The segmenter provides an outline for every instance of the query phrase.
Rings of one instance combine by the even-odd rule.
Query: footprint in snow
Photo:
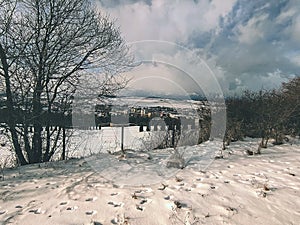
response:
[[[145,207],[138,205],[136,207],[137,210],[144,211]]]
[[[93,198],[88,198],[84,201],[89,201],[90,202],[98,200],[97,199],[97,197],[91,197]]]
[[[109,195],[114,196],[115,196],[119,194],[120,193],[112,193]]]
[[[110,201],[109,203],[108,201],[108,204],[113,206],[116,207],[121,207],[125,204],[121,202],[119,203],[115,203]]]
[[[174,201],[174,206],[175,204],[176,208],[182,209],[180,208],[186,208],[189,206],[187,204],[179,201]]]
[[[144,204],[147,203],[147,199],[143,199],[140,203],[140,204]]]
[[[151,199],[142,199],[140,202],[141,205],[148,203],[149,203],[153,200]]]
[[[70,207],[67,207],[66,210],[70,211],[74,211],[74,210],[78,209],[78,206],[74,206]]]
[[[172,198],[169,196],[165,196],[164,199],[166,200],[170,200]]]
[[[29,210],[29,213],[39,214],[43,214],[46,212],[40,208],[37,209]]]
[[[88,211],[87,210],[86,215],[93,215],[97,214],[97,211],[95,210],[90,210],[92,211]]]
[[[61,202],[60,205],[67,205],[68,203],[66,200],[65,202]]]

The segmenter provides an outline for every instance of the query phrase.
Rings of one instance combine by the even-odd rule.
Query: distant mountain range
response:
[[[188,93],[185,95],[181,95],[170,93],[158,93],[140,90],[125,90],[127,91],[122,91],[122,93],[117,97],[139,97],[153,99],[163,99],[182,100],[188,100],[203,101],[207,100],[206,96],[204,94],[198,93]]]

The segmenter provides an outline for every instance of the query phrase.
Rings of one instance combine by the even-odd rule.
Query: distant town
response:
[[[102,104],[96,104],[95,107],[94,116],[89,112],[81,111],[79,117],[77,118],[82,119],[82,123],[74,125],[72,119],[72,110],[61,110],[59,105],[49,113],[44,109],[44,115],[41,123],[46,126],[61,126],[68,128],[90,129],[90,127],[95,127],[92,129],[101,129],[102,127],[123,125],[130,126],[140,126],[141,132],[146,126],[146,130],[155,129],[169,129],[173,130],[175,125],[179,129],[189,126],[190,129],[194,129],[198,125],[199,119],[203,113],[200,109],[207,104],[205,101],[199,101],[197,107],[199,108],[177,107],[169,107],[161,105],[153,105],[147,106],[147,102],[142,106],[137,105],[135,106],[131,106],[126,104],[120,105],[106,102]],[[0,116],[0,122],[5,123],[8,117],[5,102],[1,101]],[[20,110],[15,119],[18,123],[22,124],[24,119],[30,120],[30,113]],[[162,127],[158,122],[159,119],[164,122],[166,127]],[[177,102],[183,102],[178,100]],[[152,119],[156,118],[156,120]]]

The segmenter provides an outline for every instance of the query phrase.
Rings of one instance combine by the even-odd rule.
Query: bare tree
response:
[[[245,91],[243,95],[229,99],[227,99],[228,125],[225,140],[228,139],[227,142],[236,139],[240,139],[244,136],[260,137],[261,141],[258,148],[258,154],[262,148],[266,148],[270,138],[275,138],[274,144],[282,144],[284,136],[285,135],[290,133],[290,128],[296,129],[299,116],[299,97],[297,87],[299,90],[299,83],[297,86],[297,78],[283,85],[282,89],[276,90],[262,90],[258,92],[250,91]]]
[[[287,132],[293,135],[300,135],[300,119],[299,121],[300,115],[300,94],[299,96],[300,90],[300,77],[296,77],[288,82],[283,84],[282,88],[282,92],[286,110],[289,114],[287,117],[287,122],[286,126]]]
[[[90,1],[74,0],[26,0],[22,1],[2,1],[3,5],[0,12],[2,23],[0,27],[0,74],[5,83],[6,103],[9,114],[7,121],[10,130],[14,148],[18,159],[21,164],[49,161],[58,147],[62,137],[64,124],[60,124],[52,130],[50,116],[55,112],[62,116],[69,114],[73,95],[80,83],[80,77],[85,75],[94,74],[101,75],[98,88],[99,94],[115,91],[122,87],[123,83],[116,80],[115,75],[127,69],[131,61],[127,48],[118,30],[108,17],[94,10]]]

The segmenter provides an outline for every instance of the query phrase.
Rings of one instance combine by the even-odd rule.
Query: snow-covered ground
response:
[[[91,154],[113,152],[121,150],[121,138],[122,140],[121,131],[122,127],[102,127],[102,130],[82,130],[76,129],[72,130],[72,134],[69,145],[68,153],[67,153],[69,157],[83,157],[87,156]],[[139,126],[128,126],[124,128],[124,132],[123,141],[124,149],[144,150],[148,150],[157,148],[164,140],[166,136],[166,131],[153,131],[149,132],[145,131],[143,132],[139,132]],[[193,145],[198,142],[199,132],[197,129],[190,129],[182,132],[178,145]]]
[[[154,224],[273,224],[299,224],[300,218],[300,140],[293,140],[280,146],[271,146],[267,149],[263,149],[261,155],[249,156],[244,152],[248,149],[255,149],[259,140],[251,139],[232,143],[224,153],[224,158],[213,160],[213,155],[220,150],[220,142],[216,141],[206,142],[201,145],[179,148],[179,152],[184,156],[186,165],[184,169],[167,168],[165,163],[173,149],[156,150],[149,152],[136,152],[129,150],[126,157],[119,155],[110,155],[104,152],[90,157],[62,162],[54,162],[25,166],[4,171],[4,181],[0,181],[0,224],[71,224]]]

